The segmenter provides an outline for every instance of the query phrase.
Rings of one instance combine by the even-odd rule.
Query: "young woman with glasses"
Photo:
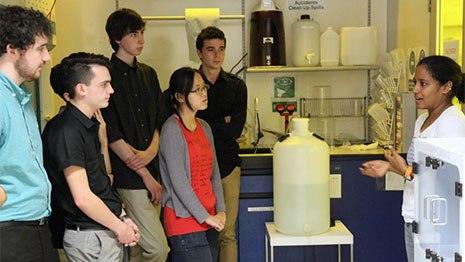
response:
[[[211,129],[206,122],[195,117],[197,111],[206,109],[208,105],[207,88],[199,72],[195,69],[184,67],[175,71],[170,78],[169,89],[164,93],[165,104],[171,114],[164,123],[161,129],[160,140],[160,169],[163,183],[162,202],[164,209],[164,225],[172,250],[172,261],[217,261],[219,232],[223,229],[225,222],[225,208],[220,177]]]

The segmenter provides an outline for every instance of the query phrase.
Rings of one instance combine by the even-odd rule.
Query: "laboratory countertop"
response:
[[[382,147],[378,147],[374,149],[368,149],[364,150],[356,149],[351,148],[351,147],[342,146],[340,147],[330,147],[330,155],[333,156],[338,156],[351,155],[355,156],[360,155],[384,155],[384,151]],[[240,149],[239,154],[242,157],[250,157],[258,154],[262,156],[267,155],[272,155],[271,150],[268,148],[259,148],[256,150],[252,148],[247,148],[243,149]]]

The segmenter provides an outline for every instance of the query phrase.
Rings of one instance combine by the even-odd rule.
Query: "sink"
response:
[[[239,154],[268,154],[272,153],[270,149],[271,148],[256,148],[258,149],[250,148],[241,148],[243,149],[239,149]]]
[[[264,169],[267,174],[272,174],[273,156],[270,148],[260,148],[256,149],[252,148],[244,148],[239,150],[239,156],[242,160],[241,169],[241,175],[262,174]]]

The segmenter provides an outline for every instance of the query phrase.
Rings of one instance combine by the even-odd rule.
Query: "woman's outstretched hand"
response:
[[[378,178],[384,177],[387,172],[389,171],[390,167],[390,163],[386,161],[380,160],[372,160],[374,161],[369,161],[362,164],[362,167],[359,168],[362,174],[366,175],[371,177]]]

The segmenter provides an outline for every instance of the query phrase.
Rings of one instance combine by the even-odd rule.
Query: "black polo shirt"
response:
[[[50,180],[52,184],[52,198],[57,204],[53,206],[62,208],[65,224],[86,227],[95,227],[100,225],[87,216],[76,206],[63,172],[64,169],[70,166],[77,166],[85,168],[90,188],[93,193],[99,197],[116,216],[120,216],[122,208],[121,201],[110,185],[110,181],[106,171],[105,165],[98,138],[99,122],[94,118],[90,119],[71,103],[68,103],[65,110],[60,114],[54,117],[46,126],[42,135],[44,155],[44,164]]]
[[[155,130],[157,126],[159,100],[161,97],[161,92],[157,75],[154,69],[142,63],[135,61],[135,66],[131,67],[113,54],[111,60],[113,65],[111,70],[112,86],[115,91],[110,99],[109,106],[101,111],[107,124],[108,143],[122,139],[138,150],[144,150],[150,145]],[[139,175],[127,167],[125,163],[110,149],[110,155],[112,166],[112,171],[115,177],[115,187],[129,189],[144,189],[145,185]],[[158,180],[159,176],[158,157],[146,166],[150,173]]]
[[[213,85],[202,73],[205,83],[210,85],[208,92],[208,109],[197,112],[197,116],[207,121],[211,127],[214,138],[217,158],[219,166],[220,172],[222,178],[230,174],[233,169],[241,164],[241,160],[238,155],[239,147],[236,141],[240,136],[246,120],[247,104],[247,90],[246,85],[243,80],[232,74],[224,72],[221,68],[221,72]],[[231,116],[231,123],[225,123],[224,116]]]

